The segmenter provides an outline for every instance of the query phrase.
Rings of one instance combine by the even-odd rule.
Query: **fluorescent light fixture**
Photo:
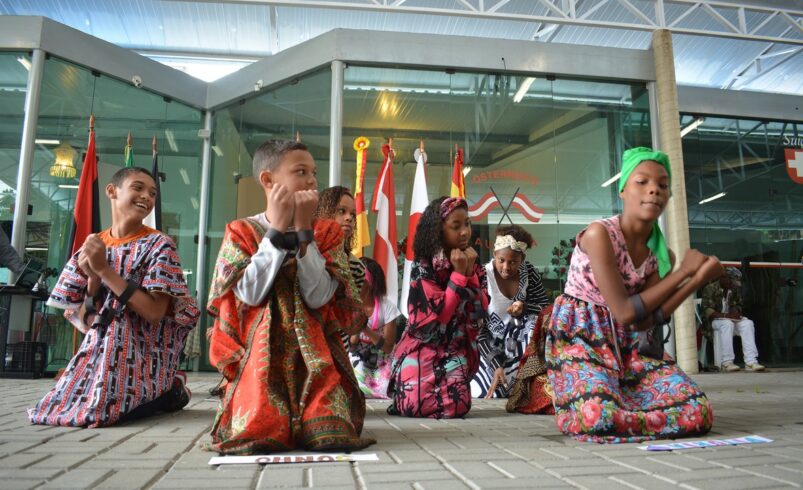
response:
[[[48,248],[46,247],[26,247],[25,250],[28,251],[48,251]]]
[[[700,201],[699,200],[699,204],[703,204],[716,200],[725,196],[727,192],[721,192],[719,193],[714,195]]]
[[[188,176],[188,174],[185,168],[180,168],[179,171],[181,177],[185,185],[190,185],[190,180]]]
[[[29,73],[32,68],[32,66],[31,62],[27,59],[23,57],[18,57],[17,60]]]
[[[528,77],[523,80],[519,86],[517,91],[513,97],[513,102],[518,103],[520,102],[535,80],[535,77]]]
[[[467,176],[472,169],[472,167],[471,166],[467,166],[463,168],[462,172],[464,177]]]
[[[607,187],[609,186],[616,181],[621,177],[621,172],[620,172],[615,175],[606,181],[601,184],[601,187]]]
[[[58,145],[60,144],[60,140],[54,139],[48,139],[39,138],[35,139],[35,144],[48,145]]]
[[[218,157],[222,157],[223,155],[223,151],[216,145],[214,145],[211,147],[212,149]]]
[[[59,184],[58,187],[64,189],[77,189],[80,187],[77,185]]]
[[[691,123],[680,131],[681,138],[697,128],[699,126],[705,121],[705,117],[699,117]]]
[[[199,208],[199,202],[195,197],[191,197],[190,199],[192,207],[196,210],[200,209]]]
[[[168,144],[170,148],[173,152],[177,152],[179,151],[175,138],[173,131],[169,129],[165,129],[165,135],[168,141]]]

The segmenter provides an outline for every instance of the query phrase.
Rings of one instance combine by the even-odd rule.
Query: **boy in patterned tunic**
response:
[[[104,190],[111,202],[112,226],[101,233],[89,235],[80,250],[69,259],[48,301],[49,306],[65,310],[65,317],[86,336],[55,386],[28,414],[32,423],[65,426],[100,427],[157,413],[181,410],[189,401],[190,394],[185,385],[186,376],[177,369],[187,335],[197,322],[199,311],[194,300],[189,294],[174,242],[170,237],[143,224],[143,220],[153,209],[156,196],[155,180],[148,170],[136,167],[119,169]]]
[[[311,450],[358,449],[373,442],[360,437],[365,413],[365,403],[340,336],[341,329],[350,334],[357,333],[367,320],[361,311],[358,292],[349,269],[342,228],[333,220],[313,218],[318,201],[316,165],[305,145],[292,141],[271,140],[258,147],[253,160],[253,175],[264,190],[267,202],[266,212],[228,223],[215,268],[207,310],[216,320],[210,331],[210,361],[223,375],[221,402],[213,429],[210,449],[225,454],[285,451],[300,448]]]

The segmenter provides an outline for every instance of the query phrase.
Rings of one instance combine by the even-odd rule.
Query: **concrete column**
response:
[[[680,133],[680,118],[679,114],[672,39],[670,31],[663,29],[653,31],[652,47],[654,54],[656,77],[655,83],[658,112],[660,149],[668,155],[671,163],[672,179],[672,197],[669,201],[665,212],[667,237],[668,244],[680,261],[690,246],[683,157]],[[698,373],[696,338],[696,328],[693,299],[689,297],[674,313],[676,359],[679,366],[688,373]]]
[[[206,278],[206,263],[209,202],[209,192],[211,173],[211,153],[212,111],[206,111],[204,115],[204,131],[202,151],[202,163],[201,186],[199,198],[200,202],[199,215],[198,247],[195,273],[196,299],[200,308],[205,310],[206,298],[206,286],[208,282]],[[199,372],[200,359],[196,357],[193,361],[193,372]],[[202,335],[205,330],[199,324],[191,335]]]
[[[29,190],[35,150],[35,142],[38,119],[41,85],[44,70],[45,54],[41,49],[34,49],[31,61],[31,67],[28,78],[24,110],[24,114],[16,188],[15,204],[11,243],[20,256],[25,255],[27,215],[29,200]],[[12,282],[16,277],[12,271]]]

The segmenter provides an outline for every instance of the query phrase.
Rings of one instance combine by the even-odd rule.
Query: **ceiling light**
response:
[[[194,209],[197,210],[199,209],[199,201],[194,197],[190,197],[191,204]]]
[[[78,189],[79,187],[78,185],[60,184],[59,183],[58,187],[64,189]]]
[[[35,139],[35,144],[48,145],[59,145],[60,141],[61,140],[53,139],[48,139],[39,138]]]
[[[615,175],[606,181],[601,184],[601,187],[607,187],[609,186],[616,181],[621,177],[621,172],[620,172]]]
[[[520,102],[535,80],[535,77],[528,77],[523,80],[519,86],[517,91],[513,97],[513,102],[518,103]]]
[[[468,175],[468,174],[472,169],[472,167],[470,166],[465,166],[462,171],[464,177]]]
[[[32,65],[30,61],[26,58],[22,57],[18,57],[17,60],[26,70],[30,72],[32,68]]]
[[[700,117],[696,119],[691,123],[680,131],[680,134],[681,138],[697,128],[699,126],[705,121],[705,117]]]
[[[75,177],[77,173],[77,170],[74,165],[74,162],[77,152],[65,141],[54,150],[55,156],[55,161],[49,170],[49,174],[54,177],[66,179],[71,179]]]
[[[214,145],[211,147],[212,149],[218,157],[222,157],[223,155],[223,151],[216,145]]]
[[[721,192],[719,193],[714,195],[700,201],[699,200],[699,204],[704,204],[715,200],[725,196],[727,192]]]
[[[190,180],[188,176],[188,174],[185,168],[180,168],[179,171],[181,177],[185,184],[186,185],[190,185]]]
[[[175,152],[179,151],[175,138],[173,131],[169,129],[165,129],[165,135],[168,142],[169,148],[170,146],[171,151]]]

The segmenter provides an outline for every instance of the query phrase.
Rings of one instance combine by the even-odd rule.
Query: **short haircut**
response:
[[[144,174],[150,177],[155,183],[155,179],[150,171],[144,168],[134,166],[136,167],[124,167],[116,171],[109,181],[109,183],[114,185],[115,187],[120,188],[128,177],[135,174]]]
[[[276,171],[283,158],[289,152],[298,150],[309,151],[305,144],[291,140],[268,140],[258,147],[253,158],[252,167],[253,177],[258,180],[260,172],[267,171]]]

